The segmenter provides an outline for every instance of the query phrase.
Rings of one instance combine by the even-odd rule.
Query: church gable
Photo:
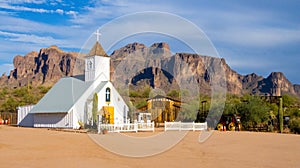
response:
[[[128,108],[125,102],[117,91],[113,86],[111,82],[105,81],[107,82],[101,82],[94,90],[90,95],[86,102],[87,111],[86,116],[86,121],[85,121],[88,125],[92,125],[93,117],[96,116],[92,114],[93,112],[93,99],[95,92],[97,95],[98,103],[97,108],[98,114],[107,118],[107,122],[110,123],[123,123],[127,121]]]

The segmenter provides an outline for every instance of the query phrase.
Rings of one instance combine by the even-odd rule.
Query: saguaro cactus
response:
[[[279,99],[279,121],[280,133],[283,133],[283,100],[281,96]]]
[[[93,97],[93,105],[92,110],[93,122],[96,123],[97,122],[97,118],[98,106],[98,96],[96,92]]]

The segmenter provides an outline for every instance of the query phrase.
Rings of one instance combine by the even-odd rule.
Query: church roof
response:
[[[69,111],[87,89],[91,86],[92,82],[85,82],[81,80],[71,77],[66,77],[60,79],[48,92],[34,107],[30,112],[31,113],[65,113]]]
[[[101,91],[104,87],[108,82],[109,81],[103,81],[95,88],[93,93],[89,95],[88,99],[93,99],[94,94],[96,91],[96,93],[100,92],[100,89]]]
[[[90,51],[88,55],[89,56],[101,56],[108,57],[108,56],[101,45],[97,40],[96,42]]]

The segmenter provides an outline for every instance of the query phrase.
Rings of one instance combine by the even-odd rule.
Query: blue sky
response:
[[[296,0],[267,0],[263,1],[259,0],[248,1],[232,0],[222,1],[218,0],[204,0],[184,1],[168,0],[164,1],[158,0],[131,1],[121,0],[93,0],[89,1],[53,0],[2,0],[0,3],[0,73],[7,72],[12,69],[13,56],[18,55],[24,55],[32,50],[37,51],[41,48],[48,47],[52,45],[56,45],[67,51],[75,51],[79,52],[84,43],[95,30],[102,25],[120,16],[136,12],[151,11],[156,11],[169,12],[178,15],[191,21],[204,31],[218,50],[220,56],[226,59],[227,63],[240,74],[248,74],[253,72],[266,77],[273,71],[279,71],[284,72],[287,77],[291,82],[300,84],[300,70],[299,66],[300,60],[300,21],[299,17],[300,1]],[[167,40],[161,37],[149,38],[146,36],[137,38],[132,37],[128,41],[144,43],[150,45],[155,42]],[[174,52],[187,51],[186,46],[180,47],[179,43],[174,42],[173,47],[171,43],[171,50]]]

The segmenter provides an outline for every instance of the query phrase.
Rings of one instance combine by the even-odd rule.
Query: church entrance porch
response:
[[[102,123],[110,124],[114,124],[114,107],[112,106],[103,106],[102,109],[103,112]]]

